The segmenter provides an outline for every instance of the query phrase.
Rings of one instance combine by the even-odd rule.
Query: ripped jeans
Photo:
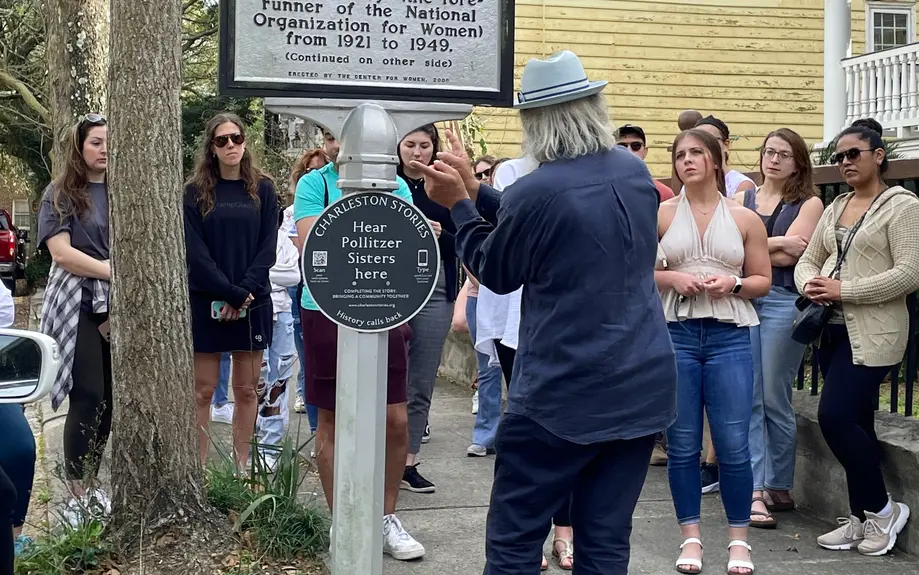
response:
[[[296,357],[293,317],[291,312],[278,312],[274,324],[272,344],[264,353],[258,388],[258,401],[257,434],[260,454],[268,464],[273,465],[280,452],[270,446],[281,447],[283,442],[285,430],[289,419],[289,386]]]

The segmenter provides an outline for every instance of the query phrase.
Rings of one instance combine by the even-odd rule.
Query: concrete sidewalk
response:
[[[435,494],[418,494],[402,491],[399,514],[405,526],[426,548],[426,558],[414,563],[402,563],[386,558],[384,570],[385,575],[481,575],[484,565],[484,528],[490,491],[494,457],[470,458],[464,453],[470,442],[474,417],[471,413],[471,391],[439,380],[430,417],[431,441],[422,447],[419,471],[438,487]],[[860,575],[867,573],[902,575],[919,573],[919,561],[897,551],[884,558],[866,558],[855,552],[831,552],[820,549],[815,542],[816,537],[832,527],[795,513],[777,515],[780,526],[775,531],[753,530],[751,541],[756,572],[761,574]],[[674,566],[681,540],[675,520],[665,468],[652,468],[634,517],[630,574],[675,574]],[[703,503],[703,524],[706,544],[705,573],[726,573],[728,535],[723,510],[718,496],[705,496]],[[565,573],[551,563],[549,573]],[[551,544],[547,540],[546,553],[550,552]]]
[[[470,442],[474,417],[471,413],[471,390],[442,380],[437,385],[430,421],[433,435],[429,444],[422,446],[420,472],[438,486],[435,494],[419,494],[401,491],[398,513],[408,531],[425,546],[427,554],[422,560],[406,563],[384,558],[385,575],[481,575],[484,565],[484,529],[490,493],[494,458],[470,458],[464,453]],[[796,513],[777,515],[781,526],[775,531],[754,530],[751,539],[758,574],[858,575],[881,572],[885,575],[914,575],[919,572],[919,561],[897,551],[884,558],[865,558],[854,552],[828,552],[817,547],[815,537],[832,527]],[[672,574],[681,541],[674,517],[665,468],[652,468],[635,514],[630,574]],[[62,457],[62,437],[65,408],[55,414],[47,403],[30,409],[30,419],[43,447],[29,522],[41,521],[60,508],[66,496],[62,483],[50,473]],[[724,573],[727,559],[727,531],[720,499],[716,496],[706,496],[703,501],[703,521],[706,537],[705,573]],[[304,498],[315,498],[324,506],[318,485],[318,477],[311,475],[300,489]],[[292,413],[290,432],[295,433],[299,424],[301,437],[308,437],[307,418]],[[218,424],[213,426],[215,434],[228,444],[230,426]],[[101,482],[108,484],[106,457],[103,463]],[[548,573],[565,573],[553,565]],[[47,506],[37,500],[53,498]],[[551,542],[547,540],[546,553],[551,551]]]

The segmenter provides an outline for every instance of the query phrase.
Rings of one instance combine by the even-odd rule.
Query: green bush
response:
[[[25,270],[25,276],[30,289],[36,287],[45,285],[49,275],[52,261],[50,253],[44,249],[39,249],[30,257]]]
[[[210,504],[227,515],[234,521],[234,528],[245,544],[251,545],[258,554],[277,559],[290,559],[298,557],[314,558],[325,552],[329,545],[328,536],[329,521],[327,514],[311,501],[305,502],[298,501],[297,494],[303,480],[300,464],[300,454],[289,437],[282,448],[277,448],[278,462],[273,474],[267,467],[262,456],[252,456],[247,478],[237,471],[227,450],[221,450],[220,462],[208,466],[207,494]],[[258,454],[254,444],[252,452]]]
[[[104,524],[97,520],[90,520],[76,528],[65,522],[47,531],[37,539],[15,563],[15,575],[44,575],[70,573],[79,573],[102,568],[113,551],[103,538]]]

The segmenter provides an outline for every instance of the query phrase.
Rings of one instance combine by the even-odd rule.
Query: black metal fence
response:
[[[917,345],[917,335],[919,311],[916,294],[912,294],[907,299],[909,322],[909,332],[906,352],[902,362],[892,367],[889,378],[890,413],[901,413],[908,417],[914,415],[914,393],[917,377],[917,358],[919,358],[919,345]],[[919,190],[919,160],[895,160],[890,162],[890,167],[885,177],[888,184],[901,186],[915,193]],[[811,395],[818,395],[821,387],[821,378],[817,359],[820,352],[818,346],[811,344],[799,369],[796,388],[803,391],[809,378]],[[822,167],[816,169],[815,174],[822,199],[825,205],[831,202],[839,195],[850,191],[849,186],[841,181],[839,171],[834,167]],[[876,410],[880,404],[880,396],[876,400]],[[886,386],[882,386],[882,392],[886,392]]]

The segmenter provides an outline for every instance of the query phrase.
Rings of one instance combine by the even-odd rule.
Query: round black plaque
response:
[[[410,203],[388,192],[362,192],[344,196],[327,207],[314,223],[306,241],[302,261],[304,284],[320,311],[336,324],[362,332],[377,332],[389,330],[407,322],[419,312],[430,298],[436,284],[440,261],[439,246],[430,223],[420,210]]]

